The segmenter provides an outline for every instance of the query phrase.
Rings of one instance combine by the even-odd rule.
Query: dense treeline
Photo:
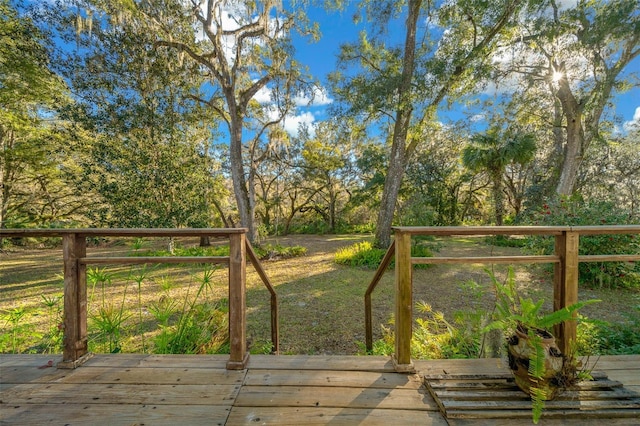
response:
[[[1,228],[101,226],[126,227],[192,227],[247,226],[254,240],[264,233],[375,231],[377,245],[387,245],[390,224],[431,225],[539,223],[543,206],[568,198],[578,210],[598,203],[601,213],[615,206],[617,222],[638,223],[640,214],[640,130],[637,122],[622,123],[616,115],[615,97],[638,83],[632,71],[640,51],[640,20],[636,0],[580,1],[571,6],[552,0],[455,1],[436,3],[415,0],[382,2],[362,0],[355,18],[363,29],[358,40],[345,40],[328,83],[329,94],[297,59],[293,41],[322,37],[305,12],[316,5],[271,1],[164,1],[87,0],[34,3],[0,0],[0,224]],[[285,122],[315,98],[333,99],[328,119],[287,132]],[[322,4],[329,14],[349,5],[334,1]],[[454,106],[470,115],[457,119],[447,111]]]

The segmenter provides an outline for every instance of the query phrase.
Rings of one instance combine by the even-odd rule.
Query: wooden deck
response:
[[[13,425],[61,424],[70,425],[224,425],[285,424],[298,425],[321,424],[340,425],[363,424],[369,425],[410,424],[430,425],[465,424],[531,424],[528,401],[517,394],[506,394],[504,389],[506,368],[498,359],[415,361],[418,374],[395,374],[391,361],[383,357],[330,356],[282,356],[252,355],[246,370],[226,371],[227,356],[149,355],[118,354],[114,355],[96,355],[80,368],[73,370],[62,370],[51,367],[61,358],[43,355],[0,355],[0,424]],[[610,408],[593,417],[593,406],[582,391],[572,394],[572,403],[550,408],[539,424],[602,424],[604,416],[608,424],[640,424],[640,355],[599,358],[596,368],[599,376],[620,382],[615,394],[609,394]],[[499,390],[486,383],[498,383]],[[429,389],[423,384],[426,376]]]

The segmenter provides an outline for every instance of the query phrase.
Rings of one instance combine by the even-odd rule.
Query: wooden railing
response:
[[[246,344],[246,263],[247,255],[271,295],[271,333],[274,353],[279,353],[278,301],[277,296],[250,243],[246,238],[246,228],[196,229],[89,229],[56,230],[48,229],[0,229],[0,237],[14,238],[37,237],[62,237],[62,242],[64,269],[64,321],[63,360],[58,364],[58,368],[74,368],[80,365],[91,356],[88,350],[87,319],[87,289],[86,264],[93,264],[208,263],[228,265],[229,303],[229,323],[230,357],[226,365],[228,369],[242,369],[246,367],[249,355]],[[87,257],[86,237],[223,237],[229,240],[230,256],[188,257],[179,256],[165,257]]]
[[[492,227],[394,227],[394,241],[387,251],[378,269],[365,294],[365,304],[366,348],[371,352],[373,345],[373,335],[371,294],[395,255],[395,347],[394,362],[396,371],[403,372],[414,371],[411,359],[411,345],[413,314],[412,264],[462,263],[483,263],[487,264],[506,263],[554,263],[554,310],[559,310],[578,301],[578,262],[640,261],[640,255],[579,255],[579,236],[584,235],[623,234],[640,234],[640,226],[635,225],[626,226],[591,226],[565,227],[560,226]],[[543,256],[499,256],[477,257],[411,257],[411,238],[419,235],[441,236],[526,235],[540,235],[553,236],[555,240],[555,254]],[[568,321],[557,326],[555,330],[560,349],[566,352],[571,344],[576,338],[576,321]]]

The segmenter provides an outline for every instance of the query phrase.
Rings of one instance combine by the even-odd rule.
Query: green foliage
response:
[[[133,315],[125,309],[127,289],[125,285],[122,295],[122,299],[118,306],[107,294],[107,290],[112,280],[112,276],[103,269],[95,269],[87,270],[87,281],[91,285],[92,291],[89,300],[89,307],[93,306],[93,300],[95,296],[95,287],[100,283],[100,299],[98,307],[94,309],[90,309],[88,313],[91,328],[98,328],[93,334],[89,341],[89,345],[95,349],[106,347],[109,353],[117,353],[121,351],[121,336],[126,321]]]
[[[532,400],[532,408],[533,422],[537,424],[540,418],[545,402],[549,397],[550,385],[546,379],[551,373],[555,374],[554,379],[558,388],[577,381],[577,362],[573,353],[562,353],[562,367],[560,371],[552,370],[548,372],[546,363],[547,355],[543,342],[543,338],[552,337],[551,327],[565,321],[575,320],[574,313],[584,306],[598,301],[596,300],[581,301],[544,315],[541,311],[544,300],[535,302],[531,299],[519,296],[516,288],[514,268],[509,267],[507,278],[504,284],[500,282],[492,271],[487,270],[492,282],[496,298],[496,304],[493,316],[493,322],[484,327],[483,331],[498,330],[503,330],[508,337],[509,344],[512,345],[511,339],[513,335],[517,341],[524,338],[526,350],[520,349],[521,353],[518,358],[528,358],[529,393]],[[509,355],[510,365],[514,356],[510,350]],[[524,334],[524,337],[516,335],[516,331]]]
[[[544,300],[540,299],[536,303],[530,298],[524,298],[518,295],[513,267],[509,267],[506,282],[502,284],[491,270],[486,270],[492,282],[496,298],[496,307],[494,317],[494,321],[487,325],[484,330],[488,331],[496,329],[504,330],[508,333],[512,333],[518,328],[534,333],[535,330],[543,330],[550,331],[551,327],[565,321],[574,320],[574,313],[586,305],[600,301],[594,300],[581,301],[561,309],[546,314],[541,311]]]
[[[539,388],[531,388],[532,413],[532,421],[534,424],[538,424],[545,406],[545,400],[547,399],[546,390]]]
[[[161,330],[155,339],[155,353],[168,354],[224,353],[228,352],[228,303],[224,300],[218,303],[201,302],[189,305],[188,309],[181,311],[174,325],[161,325]],[[158,320],[165,320],[157,316]]]
[[[455,315],[456,324],[452,324],[446,320],[443,313],[434,311],[428,303],[418,302],[416,307],[421,317],[416,318],[416,325],[412,335],[411,348],[412,356],[418,359],[440,359],[463,358],[473,358],[478,356],[480,348],[480,336],[477,331],[479,323],[466,324],[462,321],[470,318],[461,313]],[[470,324],[472,327],[465,326]]]
[[[503,225],[504,208],[503,193],[503,181],[506,168],[510,165],[525,165],[533,160],[536,150],[536,144],[533,135],[527,134],[506,135],[497,128],[492,128],[484,134],[477,134],[472,137],[470,144],[463,149],[461,158],[464,165],[472,171],[479,172],[486,172],[493,186],[495,219],[497,225]]]
[[[27,314],[26,308],[22,306],[4,311],[2,318],[4,321],[4,328],[9,332],[1,334],[0,341],[0,346],[1,352],[20,353],[20,349],[27,341],[32,333],[32,326],[28,325],[24,320]]]
[[[368,241],[363,241],[337,250],[334,259],[336,263],[349,266],[376,269],[380,264],[387,250],[385,250],[374,247],[372,242]],[[411,251],[412,257],[433,257],[431,249],[424,244],[417,243],[412,245]],[[428,268],[429,265],[420,264],[413,267],[417,268]],[[393,259],[389,267],[393,267],[394,261]]]
[[[494,246],[503,247],[512,247],[521,248],[527,246],[527,239],[523,238],[516,238],[508,236],[502,235],[498,235],[494,236],[489,236],[484,239],[486,243]]]
[[[175,256],[195,257],[200,256],[206,257],[225,256],[229,256],[229,245],[220,245],[218,246],[214,246],[202,247],[198,246],[186,247],[175,246],[172,254],[167,250],[143,250],[134,252],[130,255],[143,257],[148,256],[154,256],[158,257]]]
[[[283,259],[302,256],[306,255],[307,249],[302,246],[283,246],[279,244],[267,244],[263,245],[259,245],[253,248],[260,260],[279,259]]]
[[[373,244],[369,241],[362,241],[347,247],[342,248],[337,251],[334,258],[336,263],[339,264],[358,267],[364,267],[372,269],[377,268],[385,254],[385,250],[373,247]]]
[[[46,310],[45,314],[47,319],[47,329],[42,342],[38,351],[42,353],[57,353],[61,352],[63,341],[63,295],[52,295],[54,296],[41,295]]]
[[[530,214],[529,222],[534,225],[588,226],[593,225],[619,225],[636,223],[628,214],[618,209],[612,202],[584,201],[579,199],[561,198],[560,200],[547,202]],[[595,288],[640,288],[640,262],[580,262],[579,267],[579,279],[580,285]],[[579,255],[629,254],[634,255],[640,254],[640,236],[620,234],[618,235],[585,235],[580,237]],[[554,242],[552,238],[532,236],[528,238],[527,250],[535,254],[552,254],[554,249]]]
[[[197,246],[187,247],[175,247],[172,254],[167,250],[157,250],[137,251],[132,253],[133,256],[184,256],[193,257],[202,256],[206,257],[225,256],[229,256],[229,245],[219,245],[204,247]],[[285,246],[278,244],[267,244],[254,246],[254,250],[260,260],[279,259],[283,259],[301,256],[305,256],[307,249],[302,246]]]
[[[434,311],[429,303],[422,301],[416,303],[416,310],[419,314],[413,326],[411,345],[411,356],[416,359],[471,358],[482,356],[484,339],[481,329],[486,316],[485,310],[481,308],[479,304],[484,295],[482,288],[477,283],[471,282],[460,284],[461,290],[465,297],[475,309],[455,312],[453,323],[447,320],[442,312]],[[382,325],[382,338],[373,342],[372,355],[392,355],[395,349],[395,338],[392,328]],[[360,345],[360,352],[365,353],[364,345]],[[388,324],[393,325],[393,317]]]
[[[626,321],[619,323],[612,323],[605,321],[583,318],[581,320],[577,338],[577,350],[579,354],[586,355],[627,355],[640,353],[640,305],[637,305],[633,313],[627,316]]]

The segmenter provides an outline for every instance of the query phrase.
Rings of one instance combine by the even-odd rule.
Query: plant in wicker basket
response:
[[[555,337],[551,331],[553,326],[565,321],[575,320],[574,313],[584,306],[599,301],[595,300],[582,301],[550,313],[541,313],[543,299],[536,302],[529,298],[522,298],[517,293],[513,268],[509,268],[506,281],[502,283],[489,271],[496,297],[496,304],[493,321],[484,328],[484,332],[498,329],[503,331],[506,337],[508,361],[517,386],[532,397],[533,422],[538,423],[544,407],[544,401],[551,400],[564,390],[581,380],[590,378],[589,372],[581,371],[581,364],[574,353],[562,353],[556,343]]]

